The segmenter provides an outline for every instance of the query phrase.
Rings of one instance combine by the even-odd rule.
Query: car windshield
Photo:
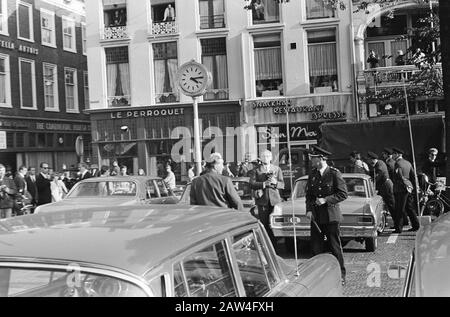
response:
[[[364,183],[364,179],[360,178],[349,178],[345,177],[344,179],[346,183],[348,194],[349,196],[358,197],[367,197],[366,188]],[[303,179],[296,182],[294,192],[294,197],[297,198],[301,198],[305,197],[305,189],[307,181],[306,179]]]
[[[249,183],[244,181],[233,181],[233,185],[234,185],[236,190],[238,194],[242,200],[251,200],[252,198],[252,191]]]
[[[136,196],[136,183],[129,181],[100,181],[96,182],[91,182],[79,183],[67,197],[69,198],[86,197],[93,197],[91,196],[100,197],[123,196],[133,197]]]
[[[68,265],[67,271],[60,270],[28,269],[9,267],[0,267],[0,296],[5,297],[146,297],[147,295],[143,290],[134,284],[124,280],[104,275],[92,274],[80,271],[76,265],[72,266]]]

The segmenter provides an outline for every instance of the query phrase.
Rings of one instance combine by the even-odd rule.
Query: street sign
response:
[[[0,131],[0,150],[5,149],[7,149],[7,144],[6,131]]]

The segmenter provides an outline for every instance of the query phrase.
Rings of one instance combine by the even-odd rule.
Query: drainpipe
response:
[[[353,101],[356,109],[356,121],[358,122],[361,120],[360,115],[360,109],[358,97],[358,93],[356,67],[355,45],[354,38],[353,13],[353,9],[352,0],[349,0],[349,4],[350,24],[349,28],[350,36],[350,43],[351,57],[352,79]]]

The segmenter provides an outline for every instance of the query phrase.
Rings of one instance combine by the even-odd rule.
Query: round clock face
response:
[[[198,63],[194,62],[189,62],[181,67],[179,71],[178,78],[178,84],[182,91],[187,95],[194,96],[198,95],[202,95],[206,89],[209,83],[209,75],[207,69],[202,65]]]

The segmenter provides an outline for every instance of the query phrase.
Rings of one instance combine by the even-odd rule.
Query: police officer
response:
[[[342,283],[345,283],[345,271],[343,254],[340,236],[340,230],[339,225],[343,218],[339,207],[339,203],[345,200],[348,196],[346,184],[339,170],[328,166],[327,162],[327,158],[331,153],[315,145],[308,155],[312,164],[312,169],[306,187],[306,206],[307,216],[311,222],[311,245],[313,256],[325,252],[325,236],[329,245],[330,251],[338,259],[341,269]]]
[[[384,148],[382,154],[381,153],[383,161],[385,162],[387,166],[390,179],[393,180],[393,178],[395,167],[395,161],[393,158],[393,150],[390,148]]]
[[[379,159],[378,155],[373,152],[368,152],[369,161],[373,168],[373,178],[375,183],[375,187],[378,192],[382,198],[393,220],[395,216],[395,202],[393,190],[393,183],[389,175],[388,169],[386,163]]]

